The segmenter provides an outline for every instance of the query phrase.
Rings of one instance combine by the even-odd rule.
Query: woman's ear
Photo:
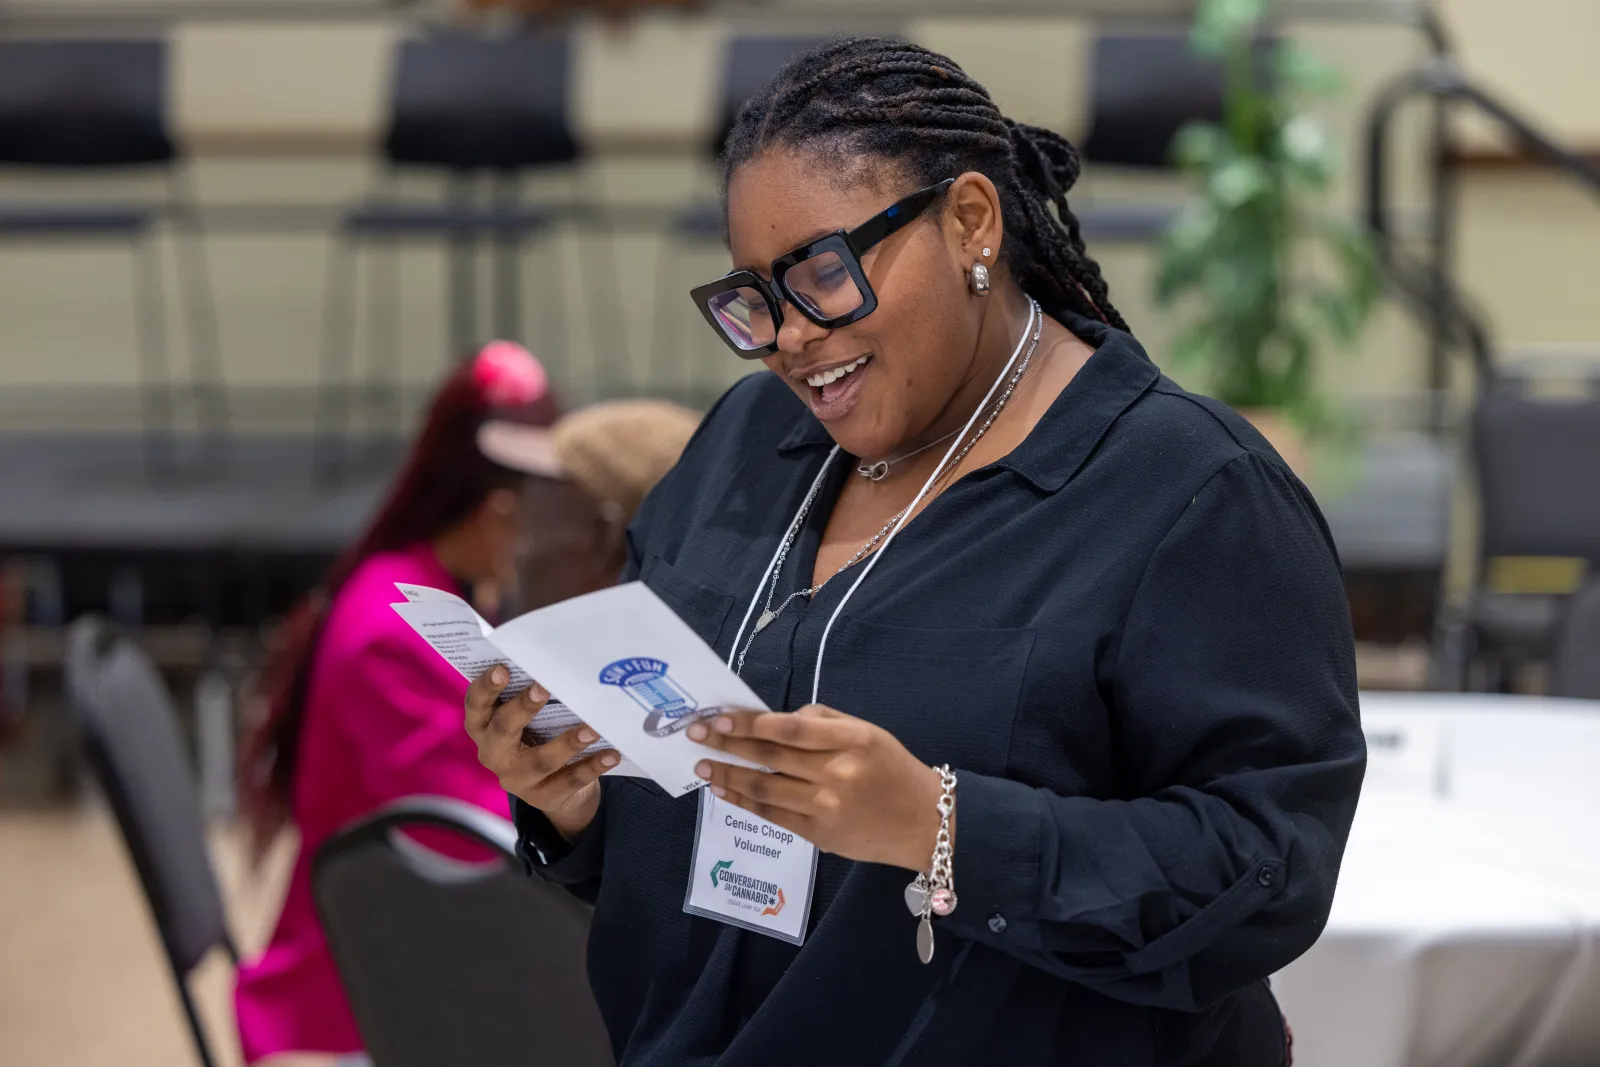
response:
[[[949,232],[963,270],[975,262],[981,262],[992,269],[999,258],[1003,233],[1003,221],[998,190],[986,175],[976,172],[967,172],[957,177],[947,193]]]

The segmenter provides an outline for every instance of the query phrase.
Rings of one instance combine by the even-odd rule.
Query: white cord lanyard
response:
[[[1042,314],[1036,302],[1030,301],[1029,319],[1012,356],[953,442],[940,462],[906,510],[906,519],[896,524],[882,544],[870,557],[835,609],[824,628],[815,663],[810,704],[818,701],[823,659],[831,630],[851,597],[914,514],[918,505],[931,489],[999,388],[1007,379],[1033,332],[1036,316]],[[730,650],[727,664],[731,670],[745,632],[777,565],[785,544],[795,534],[840,449],[836,444],[829,453],[760,580]]]

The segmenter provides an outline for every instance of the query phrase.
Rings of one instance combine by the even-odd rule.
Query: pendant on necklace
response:
[[[872,464],[866,464],[858,466],[858,474],[876,482],[881,482],[888,475],[890,468],[890,463],[884,459]]]
[[[763,611],[757,622],[753,633],[758,634],[770,625],[778,617],[778,613],[769,609]]]
[[[919,958],[923,964],[930,964],[934,955],[935,945],[933,928],[929,916],[925,913],[918,923],[916,939],[916,945]]]

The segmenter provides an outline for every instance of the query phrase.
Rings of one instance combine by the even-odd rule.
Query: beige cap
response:
[[[657,400],[601,402],[566,415],[548,430],[523,424],[493,420],[486,422],[478,434],[479,447],[486,456],[505,467],[550,477],[566,477],[600,501],[615,503],[630,519],[651,489],[676,463],[700,421],[700,416],[679,404]]]

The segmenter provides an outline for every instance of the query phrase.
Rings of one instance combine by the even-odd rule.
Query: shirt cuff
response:
[[[518,837],[518,851],[530,874],[537,874],[559,885],[574,885],[594,879],[600,874],[603,855],[603,822],[605,805],[602,793],[602,801],[594,819],[576,843],[567,841],[543,813],[515,797],[511,798],[512,818]]]
[[[958,905],[953,913],[936,924],[951,933],[1010,951],[1039,946],[1040,866],[1047,814],[1036,789],[1013,781],[957,771],[955,842],[952,870]]]

